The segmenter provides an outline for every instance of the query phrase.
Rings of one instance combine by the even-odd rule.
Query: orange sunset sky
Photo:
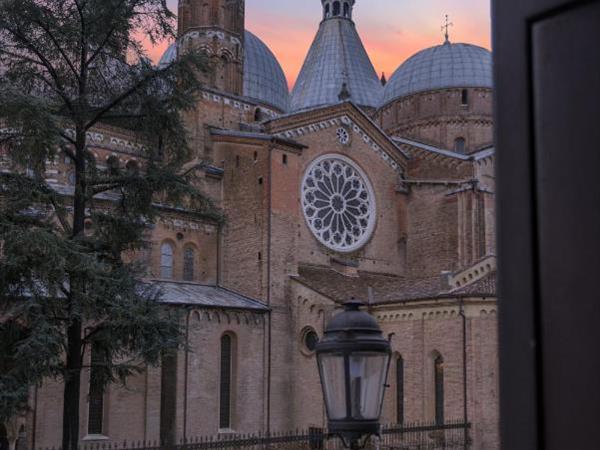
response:
[[[418,50],[443,43],[443,34],[440,28],[444,21],[444,15],[448,14],[454,26],[450,28],[450,40],[454,42],[467,42],[490,48],[490,0],[356,0],[354,19],[359,33],[377,71],[384,72],[388,78],[399,65]],[[291,89],[294,83],[321,20],[322,9],[320,0],[246,0],[246,28],[262,39],[276,55],[286,74]],[[167,44],[148,49],[150,57],[157,62]],[[176,12],[178,0],[167,0],[169,6]]]

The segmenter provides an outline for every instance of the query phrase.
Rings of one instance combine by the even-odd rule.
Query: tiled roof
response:
[[[346,301],[353,297],[368,302],[370,289],[374,304],[390,303],[439,298],[450,298],[468,295],[481,296],[495,296],[495,273],[488,275],[483,279],[459,290],[450,292],[444,285],[442,277],[418,278],[409,278],[359,271],[357,276],[346,276],[328,267],[306,265],[299,268],[299,275],[292,278],[315,291],[339,303]]]
[[[267,311],[268,307],[258,301],[218,286],[211,286],[192,283],[168,281],[159,280],[150,282],[159,289],[162,295],[161,299],[165,304],[198,306],[205,307],[250,310],[263,311]]]
[[[342,84],[346,82],[351,101],[360,106],[378,107],[382,98],[383,88],[352,21],[345,18],[333,18],[321,22],[318,32],[310,48],[293,90],[291,98],[291,111],[295,111],[339,103]]]
[[[482,278],[472,283],[450,292],[454,295],[463,295],[486,296],[496,296],[497,288],[497,271],[493,271],[488,274]]]

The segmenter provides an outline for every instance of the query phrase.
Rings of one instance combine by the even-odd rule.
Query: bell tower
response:
[[[178,34],[181,47],[184,51],[190,48],[200,49],[208,56],[210,69],[203,77],[203,82],[207,87],[235,95],[242,95],[243,85],[244,32],[245,0],[180,0],[178,10]]]

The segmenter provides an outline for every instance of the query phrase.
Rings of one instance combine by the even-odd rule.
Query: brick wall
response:
[[[467,152],[473,151],[492,142],[492,94],[490,89],[476,88],[468,88],[468,105],[462,105],[462,89],[450,89],[420,93],[405,97],[395,101],[383,107],[378,113],[376,119],[385,131],[390,134],[406,138],[410,138],[446,149],[453,149],[456,138],[461,137],[465,139]]]

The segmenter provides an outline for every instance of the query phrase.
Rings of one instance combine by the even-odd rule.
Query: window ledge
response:
[[[228,428],[221,428],[218,430],[218,434],[236,434],[236,432],[234,429]]]
[[[89,434],[82,438],[82,441],[104,441],[109,440],[111,439],[107,436],[99,434]]]

